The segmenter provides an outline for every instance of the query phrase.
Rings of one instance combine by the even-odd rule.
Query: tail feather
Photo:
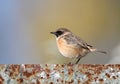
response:
[[[99,53],[107,54],[107,52],[106,51],[96,50],[96,52],[101,52]]]
[[[99,52],[105,54],[107,54],[107,52],[105,51],[94,49],[90,49],[91,52]]]

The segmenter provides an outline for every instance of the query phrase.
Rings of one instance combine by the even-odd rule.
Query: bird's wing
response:
[[[89,49],[91,46],[92,48],[92,46],[88,44],[83,40],[79,37],[75,35],[71,34],[67,35],[66,34],[65,39],[66,39],[68,44],[71,44],[77,47],[82,47],[86,49]]]
[[[84,48],[89,49],[90,47],[94,47],[88,44],[82,39],[78,36],[74,36],[74,37],[79,45],[80,45]]]

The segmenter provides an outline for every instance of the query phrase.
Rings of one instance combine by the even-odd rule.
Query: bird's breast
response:
[[[71,58],[76,57],[80,54],[80,48],[73,46],[75,45],[69,44],[67,43],[69,42],[65,42],[67,41],[63,38],[59,38],[57,41],[57,45],[60,52],[63,56]]]

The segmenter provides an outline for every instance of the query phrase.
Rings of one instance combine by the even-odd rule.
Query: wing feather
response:
[[[64,39],[66,39],[68,44],[71,44],[77,47],[81,48],[82,47],[86,49],[88,49],[93,46],[89,45],[83,40],[78,36],[71,34],[68,35],[64,36]]]

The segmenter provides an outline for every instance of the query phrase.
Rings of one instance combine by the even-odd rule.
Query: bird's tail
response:
[[[104,54],[108,54],[106,53],[108,52],[100,50],[93,48],[91,48],[90,51],[93,52],[99,52]]]

